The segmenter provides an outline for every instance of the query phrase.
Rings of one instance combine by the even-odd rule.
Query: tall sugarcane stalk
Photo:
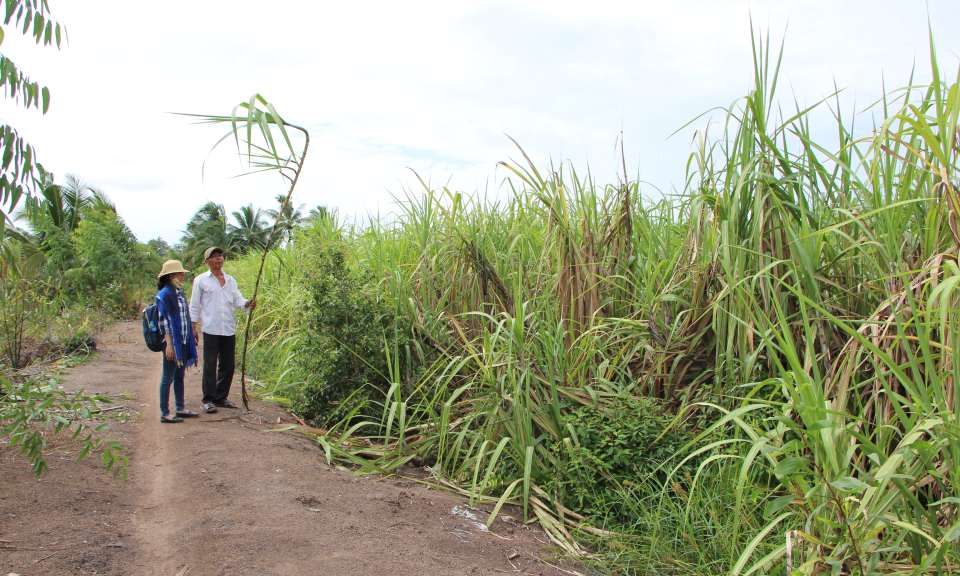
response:
[[[214,144],[214,149],[232,134],[236,143],[239,155],[246,157],[248,167],[253,168],[248,174],[272,170],[277,170],[290,186],[265,244],[251,300],[256,300],[266,258],[280,224],[294,192],[309,146],[309,132],[302,127],[288,123],[282,119],[273,106],[259,94],[255,94],[249,100],[234,107],[231,116],[183,114],[201,118],[200,123],[221,123],[230,122],[231,130]],[[255,310],[251,308],[244,332],[244,341],[241,359],[241,381],[242,401],[245,409],[249,411],[249,400],[245,380],[246,356]],[[305,140],[302,153],[297,156],[285,127],[289,127],[304,133]],[[275,125],[281,132],[290,154],[280,157],[272,134],[271,125]],[[257,126],[264,141],[262,146],[253,143],[253,126]],[[247,150],[245,154],[241,151],[240,128],[245,128]],[[245,109],[247,113],[246,118],[237,115],[240,109]],[[258,102],[267,109],[263,110],[257,107]]]

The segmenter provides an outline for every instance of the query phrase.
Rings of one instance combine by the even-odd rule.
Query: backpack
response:
[[[156,303],[144,309],[142,315],[143,333],[145,342],[149,350],[155,352],[162,352],[165,347],[165,340],[159,329],[159,311]]]

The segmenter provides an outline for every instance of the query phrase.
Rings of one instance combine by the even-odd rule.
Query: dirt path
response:
[[[361,477],[328,465],[315,442],[299,433],[266,431],[285,415],[280,406],[254,401],[249,413],[227,409],[176,425],[160,424],[157,394],[161,357],[145,349],[136,323],[122,323],[101,334],[99,358],[67,371],[64,389],[130,395],[119,402],[143,417],[112,425],[108,435],[125,443],[131,460],[127,483],[122,486],[91,459],[76,463],[76,447],[64,442],[52,441],[48,459],[52,471],[37,481],[23,458],[7,447],[0,449],[0,574],[221,575],[381,575],[582,574],[586,572],[552,557],[546,536],[521,524],[497,520],[491,532],[483,532],[469,518],[465,502],[450,494],[402,477]],[[199,412],[199,370],[188,370],[186,386],[187,407]],[[474,513],[485,521],[483,510]]]

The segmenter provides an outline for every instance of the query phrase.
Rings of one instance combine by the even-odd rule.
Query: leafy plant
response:
[[[16,207],[21,197],[30,193],[35,187],[35,179],[43,170],[36,161],[36,152],[11,125],[2,124],[0,128],[0,156],[2,160],[0,167],[0,232],[5,227],[8,215]],[[0,44],[11,24],[23,34],[29,34],[38,45],[55,45],[58,49],[67,30],[50,17],[47,0],[10,0],[5,3],[6,8],[3,25],[0,29]],[[50,90],[27,76],[8,56],[0,53],[0,86],[5,96],[28,109],[32,107],[40,109],[45,115],[50,105]]]
[[[11,239],[6,239],[0,245],[0,353],[9,366],[14,369],[22,368],[25,363],[24,351],[25,337],[46,318],[47,304],[44,300],[42,283],[37,278],[40,259],[24,256],[21,244]]]
[[[119,442],[103,440],[99,435],[110,425],[105,422],[93,424],[102,412],[99,404],[108,404],[112,401],[102,396],[87,396],[81,391],[71,396],[55,388],[55,380],[45,386],[32,380],[17,384],[0,377],[0,435],[8,438],[11,446],[19,448],[21,454],[26,456],[31,463],[34,474],[38,476],[50,469],[44,458],[48,435],[70,434],[70,440],[81,446],[77,460],[81,460],[89,454],[99,455],[104,466],[124,482],[129,459],[122,454],[125,449]]]
[[[619,499],[624,486],[649,485],[670,490],[665,481],[670,468],[664,465],[679,455],[692,438],[691,434],[677,425],[673,416],[664,411],[661,404],[652,399],[627,397],[608,400],[601,407],[583,406],[571,410],[564,419],[565,426],[572,431],[569,438],[551,448],[558,461],[553,484],[558,500],[565,506],[591,518],[604,517],[615,519],[619,524],[633,522],[628,509],[623,508],[610,514],[609,503]],[[686,461],[680,472],[687,474],[696,473],[696,459]]]
[[[138,275],[149,274],[139,262],[145,256],[139,249],[134,235],[116,213],[94,211],[84,216],[71,238],[77,254],[79,266],[69,271],[67,277],[72,287],[79,293],[89,295],[99,305],[122,317],[134,299],[130,289],[131,280],[135,283]]]
[[[393,327],[393,318],[377,291],[371,273],[348,268],[343,247],[335,245],[316,245],[315,250],[306,260],[305,278],[312,298],[307,312],[306,335],[299,353],[311,378],[294,396],[293,408],[306,418],[319,422],[334,421],[355,413],[369,414],[371,407],[365,405],[370,397],[378,397],[387,391],[389,370],[384,353],[385,346],[389,346],[392,338],[388,337]]]

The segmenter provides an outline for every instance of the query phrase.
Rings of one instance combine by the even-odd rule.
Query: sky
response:
[[[914,68],[918,81],[929,80],[929,25],[934,34],[941,68],[954,77],[960,63],[960,2],[904,0],[675,0],[671,2],[543,1],[378,2],[172,0],[162,3],[97,0],[74,3],[50,0],[53,17],[67,27],[69,42],[59,49],[37,46],[8,26],[0,50],[53,93],[47,115],[0,100],[0,120],[16,127],[36,149],[40,162],[60,179],[70,173],[105,191],[141,242],[158,237],[175,244],[192,214],[206,201],[222,203],[230,212],[250,203],[259,208],[276,208],[275,196],[286,193],[286,184],[275,174],[235,178],[245,170],[229,145],[210,152],[224,127],[200,126],[175,113],[224,114],[256,92],[264,95],[287,121],[308,128],[312,141],[293,200],[310,208],[322,204],[356,219],[391,213],[396,198],[423,193],[417,174],[431,186],[496,195],[508,173],[496,163],[521,158],[513,137],[540,168],[564,161],[583,172],[589,169],[598,183],[616,183],[621,164],[618,144],[621,132],[629,177],[640,179],[649,198],[681,191],[693,135],[723,114],[715,111],[684,127],[707,110],[729,107],[749,90],[752,73],[751,27],[784,47],[779,96],[784,105],[811,104],[841,88],[841,108],[869,133],[871,111],[861,112],[888,90],[906,85]],[[830,139],[829,111],[824,110],[815,129]]]

